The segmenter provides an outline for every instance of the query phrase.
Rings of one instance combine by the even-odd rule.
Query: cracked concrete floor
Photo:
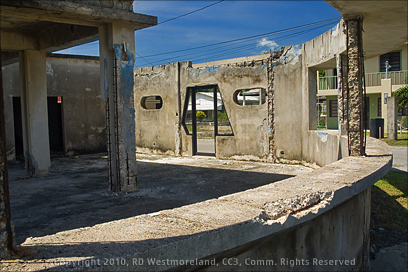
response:
[[[92,154],[75,157],[53,158],[50,174],[46,176],[25,178],[24,164],[9,163],[9,173],[12,217],[12,221],[15,227],[16,240],[18,244],[24,242],[27,237],[37,237],[56,233],[61,231],[84,227],[143,214],[156,212],[161,210],[174,208],[230,194],[282,180],[313,169],[298,165],[288,165],[220,160],[209,157],[175,157],[155,155],[137,155],[139,192],[123,195],[112,194],[108,192],[107,169],[107,162],[105,154]]]

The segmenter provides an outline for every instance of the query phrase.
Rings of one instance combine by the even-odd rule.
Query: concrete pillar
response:
[[[388,139],[393,140],[397,140],[397,97],[388,97],[387,106],[387,123]]]
[[[339,54],[336,58],[337,64],[337,68],[338,90],[338,119],[339,133],[342,135],[346,135],[346,122],[347,118],[346,115],[346,113],[347,115],[345,101],[346,103],[345,89],[345,85],[347,77],[346,76],[346,58],[343,54]]]
[[[275,153],[275,121],[274,92],[274,84],[273,59],[272,54],[268,59],[267,71],[268,83],[267,90],[268,102],[267,100],[268,106],[268,141],[269,145],[268,150],[268,159],[270,162],[274,162],[276,158]]]
[[[7,161],[6,140],[5,123],[4,100],[3,85],[1,63],[1,57],[0,60],[0,126],[0,260],[9,257],[12,252],[14,248],[14,244],[13,233],[11,223],[10,205],[9,196],[8,176]]]
[[[387,79],[381,79],[381,101],[382,101],[381,105],[382,117],[384,120],[384,126],[385,124],[384,131],[386,133],[388,133],[387,119],[388,105],[388,98],[390,98],[392,94],[392,86],[391,79],[389,78]],[[387,96],[387,103],[385,103],[385,96]]]
[[[29,175],[34,175],[47,173],[51,164],[50,157],[48,122],[47,97],[46,70],[46,56],[45,51],[29,50],[20,53],[20,70],[21,92],[21,101],[22,117],[23,135],[24,153],[26,170]]]
[[[347,94],[348,129],[349,150],[350,156],[360,156],[364,155],[363,113],[363,84],[362,84],[364,60],[362,52],[362,19],[358,17],[346,19],[345,18],[347,42],[347,88],[346,86]]]
[[[107,104],[107,122],[108,144],[109,177],[110,189],[113,192],[130,192],[137,191],[136,147],[135,138],[135,120],[134,97],[133,89],[134,85],[134,77],[133,70],[135,58],[135,48],[134,27],[120,23],[110,23],[99,28],[100,46],[101,84],[102,98]]]
[[[317,109],[316,105],[317,101],[317,79],[316,75],[317,71],[316,68],[311,68],[307,67],[307,78],[308,80],[307,85],[308,91],[306,101],[308,101],[307,103],[307,107],[308,115],[306,115],[307,120],[305,124],[309,124],[308,130],[316,130],[317,128]]]

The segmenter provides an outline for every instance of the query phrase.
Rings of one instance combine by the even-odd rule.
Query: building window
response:
[[[338,101],[336,100],[330,100],[329,103],[329,117],[338,117]]]
[[[380,117],[382,116],[382,110],[381,97],[378,98],[377,109],[377,116]]]
[[[234,92],[233,99],[236,104],[243,106],[257,105],[261,105],[265,103],[267,100],[267,94],[265,89],[263,88],[254,88],[252,89],[238,90]]]
[[[380,72],[384,72],[386,71],[385,64],[387,60],[388,62],[388,63],[391,67],[387,70],[390,71],[399,71],[401,70],[400,61],[400,56],[401,52],[399,51],[395,52],[392,52],[384,54],[380,56]]]
[[[143,97],[141,101],[141,106],[145,109],[149,110],[156,109],[161,109],[163,104],[162,102],[162,98],[159,96],[151,96],[147,97]]]

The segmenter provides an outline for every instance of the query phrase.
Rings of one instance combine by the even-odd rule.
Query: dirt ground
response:
[[[54,158],[48,175],[41,177],[33,177],[25,178],[24,163],[9,163],[9,171],[12,217],[12,221],[15,227],[16,243],[21,244],[27,237],[37,237],[56,233],[62,231],[95,225],[101,223],[122,219],[142,214],[151,213],[166,209],[170,209],[245,190],[288,178],[312,170],[306,167],[297,165],[280,165],[255,162],[222,161],[209,157],[178,158],[166,156],[152,155],[138,155],[138,180],[139,192],[122,195],[108,193],[108,176],[106,154],[93,154],[76,157],[66,157]]]

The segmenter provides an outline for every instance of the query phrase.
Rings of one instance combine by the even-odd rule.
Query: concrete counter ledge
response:
[[[29,259],[7,266],[8,269],[21,270],[25,268],[60,270],[152,271],[173,270],[244,271],[314,270],[318,271],[339,270],[359,271],[368,268],[369,256],[370,187],[388,172],[392,163],[392,153],[389,147],[380,141],[368,137],[367,157],[347,157],[305,174],[264,186],[179,208],[148,214],[74,230],[66,231],[43,237],[28,238],[22,245],[28,251],[32,250],[33,254]]]

